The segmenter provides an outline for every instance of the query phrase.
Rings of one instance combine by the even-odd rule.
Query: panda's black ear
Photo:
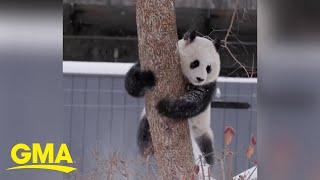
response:
[[[217,51],[219,51],[219,50],[221,47],[221,40],[217,38],[218,39],[215,39],[213,43]]]
[[[187,43],[189,43],[193,42],[196,37],[196,31],[194,30],[190,31],[189,31],[184,34],[183,39],[187,41],[189,42]]]

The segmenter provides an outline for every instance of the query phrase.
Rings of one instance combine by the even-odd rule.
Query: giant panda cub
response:
[[[196,143],[207,163],[212,165],[214,163],[213,140],[213,133],[210,124],[211,101],[216,87],[216,83],[220,70],[220,57],[217,51],[220,43],[215,43],[205,38],[197,36],[195,31],[187,32],[182,39],[178,41],[178,45],[182,71],[188,83],[186,85],[184,95],[176,99],[163,99],[159,101],[156,108],[160,114],[177,120],[184,119],[188,119],[193,149]],[[139,62],[130,69],[126,75],[125,82],[125,88],[130,95],[137,97],[142,97],[147,90],[151,90],[156,83],[156,78],[152,71],[141,71]],[[139,127],[137,139],[140,153],[144,155],[152,153],[152,142],[148,122],[146,117],[145,110],[143,110]]]

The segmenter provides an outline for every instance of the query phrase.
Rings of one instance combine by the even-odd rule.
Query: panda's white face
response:
[[[205,38],[199,37],[198,36],[190,43],[186,40],[182,39],[178,41],[179,52],[181,61],[182,71],[186,78],[194,85],[204,85],[215,81],[218,77],[220,70],[220,57],[216,50],[214,44],[209,40]]]

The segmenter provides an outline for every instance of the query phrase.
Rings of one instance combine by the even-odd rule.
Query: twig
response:
[[[251,177],[256,170],[257,169],[257,165],[248,177],[248,179],[246,180],[250,180]]]
[[[205,176],[203,164],[202,160],[202,156],[200,154],[199,156],[200,160],[201,168],[203,179],[204,180],[205,180]]]
[[[250,54],[249,53],[247,49],[244,44],[244,42],[239,39],[235,34],[232,34],[232,35],[239,43],[246,53],[246,54]],[[229,42],[228,44],[230,44]]]
[[[228,46],[224,46],[225,49],[226,47],[226,49],[232,57],[245,71],[248,77],[250,77],[250,76],[247,70],[243,64],[235,57],[231,51]]]
[[[238,70],[239,69],[242,67],[239,67],[237,68],[228,74],[227,75],[228,77]]]
[[[213,40],[209,35],[204,35],[201,33],[197,31],[195,32],[201,35],[201,36],[210,40],[210,41],[214,41]]]
[[[225,176],[224,163],[223,159],[221,159],[221,164],[220,162],[222,174],[222,180],[225,180]]]
[[[233,160],[232,154],[230,149],[229,149],[226,156],[227,160],[226,164],[227,163],[228,164],[227,167],[227,180],[232,180],[232,176],[233,164],[232,160]]]
[[[236,15],[238,7],[239,0],[236,0],[236,2],[233,13],[231,18],[231,22],[230,23],[225,37],[223,41],[224,45],[224,48],[226,48],[228,52],[231,56],[245,71],[248,77],[250,77],[250,76],[247,70],[243,64],[235,57],[231,51],[228,46],[228,43],[227,42],[229,37],[232,30],[232,29]]]
[[[252,79],[254,72],[253,74],[254,68],[254,53],[253,56],[252,66],[251,73],[251,77]]]
[[[231,18],[231,22],[230,23],[225,37],[224,40],[225,46],[226,44],[226,43],[232,29],[234,21],[238,6],[239,0],[236,0],[236,2],[233,13]]]
[[[210,36],[213,32],[220,32],[227,31],[227,29],[216,29],[212,28],[212,29],[208,35],[206,36]]]

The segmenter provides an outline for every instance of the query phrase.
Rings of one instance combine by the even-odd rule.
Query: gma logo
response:
[[[64,165],[60,163],[66,162],[64,164],[74,164],[68,148],[66,144],[61,144],[59,148],[57,153],[55,155],[54,148],[54,143],[47,143],[42,150],[40,143],[33,143],[31,147],[26,144],[20,143],[13,146],[11,150],[11,157],[12,161],[17,165],[9,168],[5,170],[33,169],[37,169],[52,170],[61,172],[65,173],[69,173],[77,169],[76,168],[69,166]]]

